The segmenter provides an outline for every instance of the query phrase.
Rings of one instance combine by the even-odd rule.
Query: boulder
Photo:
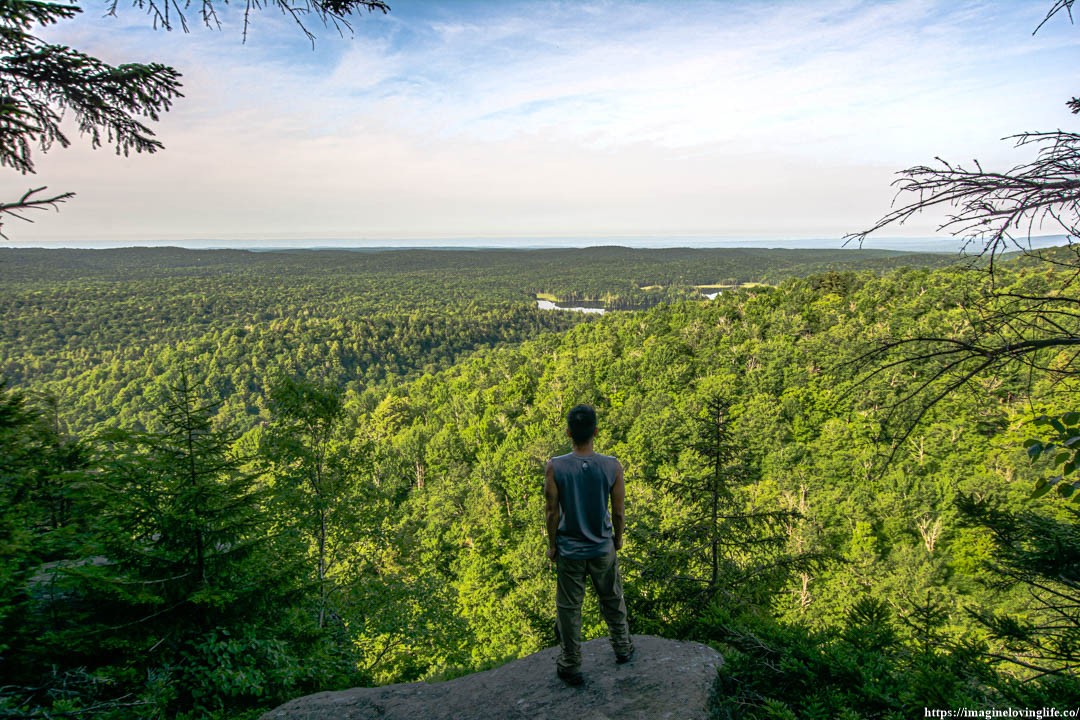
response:
[[[610,720],[705,719],[708,715],[707,705],[722,659],[719,652],[701,643],[675,641],[651,636],[634,635],[635,655],[629,663],[617,664],[607,638],[588,641],[582,645],[584,684],[570,687],[557,678],[555,671],[558,647],[549,648],[494,669],[439,683],[418,682],[314,694],[293,700],[263,715],[261,720],[417,720],[511,719]]]

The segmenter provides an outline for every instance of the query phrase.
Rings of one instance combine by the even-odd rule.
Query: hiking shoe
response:
[[[583,674],[578,670],[565,670],[562,668],[557,668],[557,676],[561,679],[568,685],[574,686],[582,684],[584,680]]]
[[[633,658],[634,652],[634,648],[631,648],[626,654],[616,653],[615,659],[617,664],[624,664],[628,662]]]

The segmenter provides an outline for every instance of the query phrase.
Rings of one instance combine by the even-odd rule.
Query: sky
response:
[[[42,35],[111,62],[165,62],[183,73],[184,96],[153,127],[165,151],[127,157],[91,145],[71,124],[72,147],[37,154],[35,177],[5,169],[1,198],[41,185],[78,194],[58,212],[37,212],[33,225],[9,219],[3,229],[16,245],[203,243],[235,246],[442,243],[460,245],[495,238],[524,242],[535,238],[823,238],[839,246],[842,235],[867,228],[891,207],[897,170],[943,158],[1005,169],[1032,157],[1002,138],[1026,130],[1076,128],[1064,101],[1080,92],[1076,75],[1080,30],[1059,16],[1033,35],[1051,0],[980,2],[944,0],[753,2],[554,2],[390,0],[391,12],[358,16],[343,36],[311,19],[315,47],[288,18],[273,9],[256,12],[245,43],[237,6],[222,6],[222,29],[201,28],[197,11],[188,11],[191,32],[155,30],[144,10],[121,3],[114,18],[92,0],[81,16]],[[931,236],[941,217],[923,216],[884,234]]]

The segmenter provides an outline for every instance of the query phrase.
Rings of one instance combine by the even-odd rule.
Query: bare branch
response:
[[[1046,133],[1025,133],[1010,137],[1018,147],[1029,145],[1040,146],[1035,160],[1005,172],[987,172],[976,161],[974,169],[955,166],[940,158],[936,167],[918,166],[902,171],[894,185],[898,187],[897,195],[910,194],[918,198],[886,214],[869,229],[845,236],[845,245],[854,240],[860,244],[871,234],[893,224],[900,225],[925,210],[940,206],[955,208],[938,229],[965,238],[964,249],[975,240],[982,241],[978,256],[989,255],[990,261],[1011,247],[1022,252],[1029,252],[1032,232],[1050,222],[1072,238],[1078,235],[1080,212],[1080,134],[1058,131]],[[1022,244],[1016,235],[1026,235],[1028,243]]]
[[[1034,35],[1053,17],[1064,11],[1068,16],[1070,23],[1073,22],[1072,12],[1072,7],[1075,0],[1056,0],[1044,18],[1038,25],[1032,33]]]
[[[293,19],[303,34],[314,46],[315,36],[310,30],[307,24],[309,18],[314,18],[326,27],[332,27],[344,36],[344,30],[353,31],[348,19],[355,13],[381,11],[384,15],[390,11],[389,5],[382,0],[305,0],[295,3],[288,0],[244,0],[242,39],[246,43],[252,11],[275,7],[283,14]],[[190,32],[186,12],[190,10],[194,0],[132,0],[132,6],[145,11],[152,19],[153,27],[170,31],[178,27],[185,33]],[[211,29],[221,29],[215,0],[197,0],[198,12],[204,26]],[[109,0],[108,15],[116,15],[119,0]],[[224,4],[228,4],[228,0],[220,0]]]
[[[3,215],[6,214],[27,222],[34,222],[31,218],[26,217],[20,213],[27,210],[58,209],[57,205],[75,196],[74,192],[66,192],[50,197],[33,197],[47,189],[44,185],[38,188],[30,189],[17,201],[9,203],[0,203],[0,229],[3,224]],[[0,238],[8,239],[1,229]]]

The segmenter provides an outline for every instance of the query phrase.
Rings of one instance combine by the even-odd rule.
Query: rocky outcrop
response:
[[[555,676],[555,662],[559,648],[550,648],[491,670],[439,683],[419,682],[314,694],[296,699],[265,714],[262,720],[416,720],[515,719],[610,720],[706,719],[708,699],[722,660],[720,653],[702,644],[635,635],[635,655],[629,663],[618,665],[607,639],[597,639],[582,644],[584,685],[569,687]]]

